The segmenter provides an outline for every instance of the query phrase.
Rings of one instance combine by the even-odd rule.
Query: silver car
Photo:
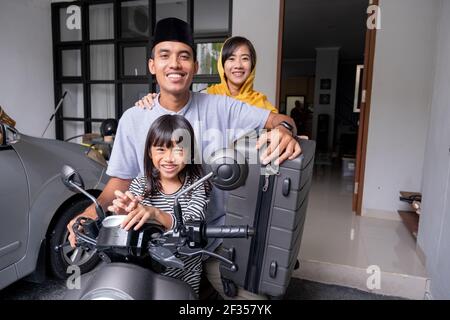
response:
[[[0,120],[0,289],[23,277],[38,281],[43,280],[47,270],[51,271],[59,278],[67,278],[67,267],[72,264],[78,265],[82,272],[87,272],[97,264],[99,259],[95,252],[71,248],[67,241],[68,233],[66,226],[71,219],[85,209],[91,202],[82,195],[72,193],[63,186],[60,177],[60,171],[63,165],[67,164],[78,170],[85,180],[86,189],[94,196],[98,196],[106,183],[106,161],[93,149],[77,144],[48,139],[42,139],[23,135],[5,121]]]

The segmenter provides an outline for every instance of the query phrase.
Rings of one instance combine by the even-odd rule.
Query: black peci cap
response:
[[[170,17],[161,20],[156,24],[154,36],[153,49],[159,42],[170,41],[174,41],[181,42],[186,44],[192,48],[195,55],[195,49],[192,32],[190,27],[188,23],[184,21],[177,18]]]

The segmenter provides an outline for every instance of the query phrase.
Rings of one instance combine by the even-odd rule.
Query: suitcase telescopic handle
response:
[[[247,238],[255,234],[254,228],[247,225],[238,225],[234,226],[230,225],[223,226],[207,226],[205,229],[205,234],[206,238]]]

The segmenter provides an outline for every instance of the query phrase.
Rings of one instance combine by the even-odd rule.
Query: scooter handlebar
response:
[[[234,226],[230,225],[226,226],[206,226],[205,230],[205,234],[206,238],[248,238],[249,236],[253,236],[255,232],[253,228],[247,225],[238,225]]]

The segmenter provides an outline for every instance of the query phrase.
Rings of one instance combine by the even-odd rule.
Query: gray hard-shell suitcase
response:
[[[255,227],[255,235],[247,239],[223,239],[222,254],[236,263],[238,270],[234,272],[225,264],[221,264],[220,270],[222,277],[228,284],[233,283],[249,291],[274,297],[282,297],[286,291],[293,271],[296,264],[302,236],[314,163],[315,142],[310,140],[299,140],[302,151],[301,155],[295,159],[285,161],[275,170],[268,170],[260,164],[258,152],[255,147],[256,139],[249,139],[244,137],[235,142],[234,149],[245,156],[248,167],[248,174],[244,185],[234,190],[229,191],[226,203],[226,212],[225,225],[249,225]]]

